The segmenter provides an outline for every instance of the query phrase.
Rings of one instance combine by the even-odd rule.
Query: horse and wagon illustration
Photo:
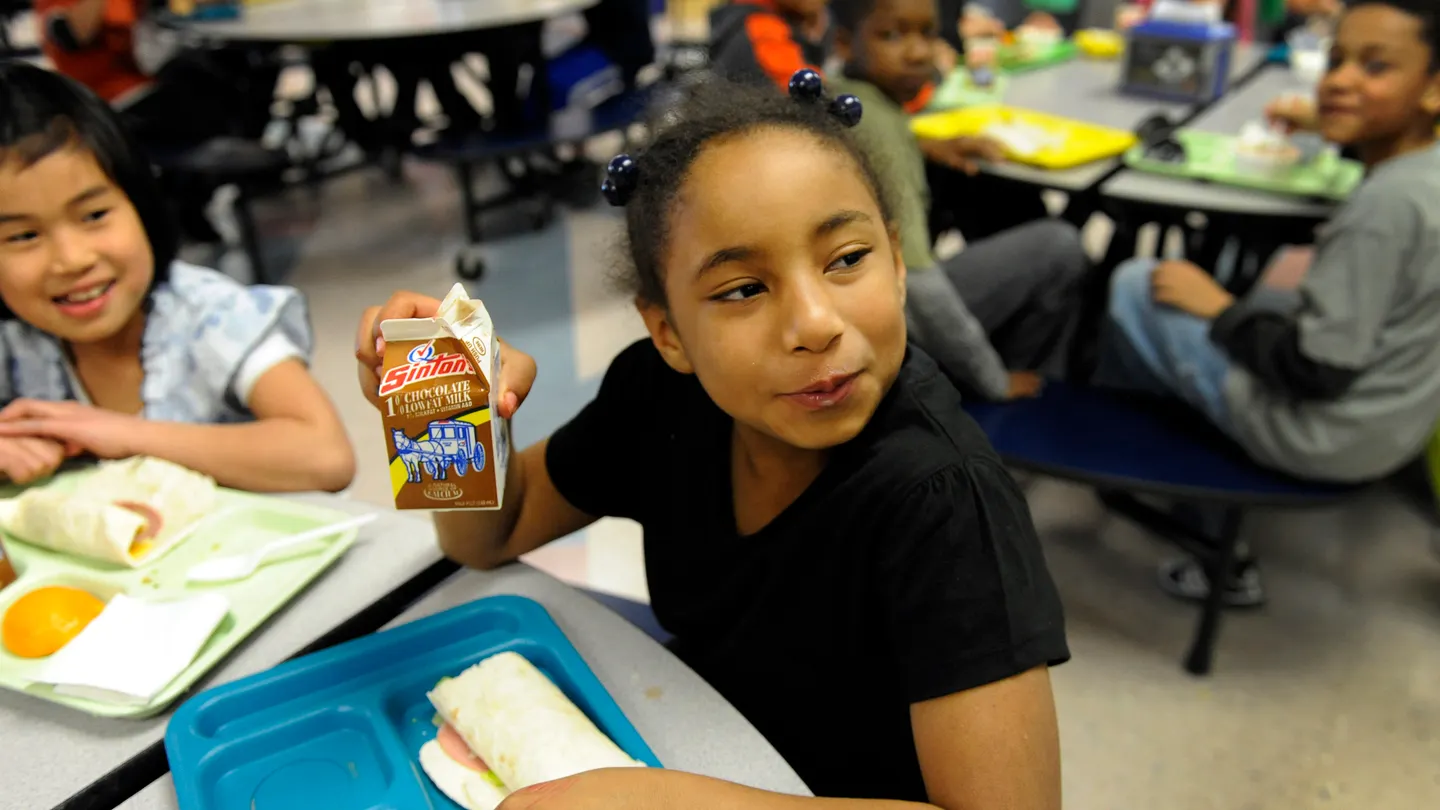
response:
[[[423,440],[411,439],[402,429],[391,429],[397,456],[404,463],[408,483],[421,483],[423,470],[435,481],[446,480],[448,471],[452,466],[456,474],[463,477],[470,468],[478,472],[485,468],[485,452],[483,444],[476,440],[476,425],[457,420],[437,420],[427,426],[428,438]]]

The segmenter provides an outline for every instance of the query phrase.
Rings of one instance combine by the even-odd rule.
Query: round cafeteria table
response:
[[[529,597],[543,605],[568,637],[663,764],[669,768],[716,777],[764,789],[809,796],[809,790],[771,745],[716,691],[659,644],[585,595],[526,565],[515,564],[490,572],[466,570],[456,574],[392,622],[393,627],[490,595],[513,594]],[[174,810],[179,806],[169,774],[121,805],[119,810]],[[426,529],[425,535],[433,544],[433,533]]]
[[[593,7],[599,0],[276,0],[246,7],[241,17],[231,20],[174,20],[174,24],[196,34],[226,42],[281,43],[377,40],[424,37],[533,23]]]
[[[1323,219],[1333,211],[1333,204],[1300,197],[1201,182],[1130,170],[1126,170],[1105,182],[1101,188],[1102,197],[1114,200],[1206,213],[1294,219]],[[1283,94],[1293,92],[1309,92],[1312,88],[1298,81],[1289,68],[1270,64],[1238,91],[1227,95],[1189,124],[1188,128],[1213,133],[1236,134],[1247,122],[1262,120],[1266,103]]]
[[[1163,101],[1120,93],[1120,62],[1116,60],[1101,61],[1081,58],[1052,67],[1011,76],[1003,104],[1073,119],[1105,127],[1130,131],[1154,113],[1164,113],[1174,120],[1182,120],[1195,112],[1195,104]],[[990,173],[1039,186],[1070,192],[1078,192],[1091,188],[1117,167],[1119,161],[1110,159],[1062,170],[1051,171],[1009,163],[997,164],[986,168]],[[1263,49],[1239,43],[1231,60],[1230,82],[1237,82],[1250,74],[1265,59]]]
[[[281,662],[364,611],[373,622],[369,629],[392,617],[422,593],[455,569],[439,555],[429,523],[338,496],[320,494],[295,496],[297,500],[350,513],[382,512],[380,519],[361,528],[355,544],[328,570],[264,625],[197,685],[205,688],[262,671]],[[170,711],[146,720],[100,718],[9,690],[0,690],[0,810],[44,810],[58,806],[107,810],[164,771],[163,753],[158,761],[161,769],[140,762],[156,755]]]

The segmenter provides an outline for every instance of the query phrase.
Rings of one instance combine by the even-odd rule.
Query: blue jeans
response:
[[[1232,424],[1225,396],[1225,382],[1231,364],[1223,352],[1209,337],[1210,322],[1153,301],[1150,278],[1157,262],[1151,259],[1133,259],[1119,266],[1111,279],[1107,322],[1094,382],[1097,386],[1179,398],[1194,407],[1227,434],[1232,433]]]

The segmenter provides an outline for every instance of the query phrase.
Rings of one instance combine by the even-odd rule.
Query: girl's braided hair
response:
[[[861,105],[852,95],[825,99],[820,75],[807,68],[793,76],[788,97],[769,87],[750,87],[713,78],[683,89],[677,102],[657,106],[649,124],[650,142],[637,156],[621,155],[611,161],[602,190],[612,204],[625,206],[626,238],[632,263],[624,279],[631,291],[645,303],[665,306],[663,259],[667,248],[671,208],[693,164],[704,150],[718,142],[763,129],[788,129],[810,135],[822,146],[848,154],[874,197],[886,221],[892,221],[891,208],[878,173],[847,130],[860,120]]]

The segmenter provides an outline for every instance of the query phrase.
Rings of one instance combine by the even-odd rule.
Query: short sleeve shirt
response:
[[[671,648],[730,701],[763,733],[818,796],[926,800],[909,718],[909,705],[983,685],[1068,658],[1062,611],[1023,497],[978,428],[960,409],[960,396],[932,361],[912,346],[897,381],[862,434],[833,453],[820,477],[767,527],[746,537],[736,531],[730,480],[731,419],[714,405],[694,378],[671,370],[647,340],[630,347],[614,361],[595,400],[549,440],[546,468],[559,491],[572,505],[594,516],[630,517],[642,524],[651,603],[661,624],[677,637]]]
[[[293,288],[267,285],[243,285],[216,271],[176,261],[171,265],[169,277],[152,291],[141,348],[143,414],[147,419],[209,424],[251,420],[249,402],[253,386],[266,371],[291,358],[308,363],[313,349],[313,337],[304,300]],[[61,341],[13,317],[0,323],[0,404],[17,398],[88,401],[88,396],[73,372]]]

